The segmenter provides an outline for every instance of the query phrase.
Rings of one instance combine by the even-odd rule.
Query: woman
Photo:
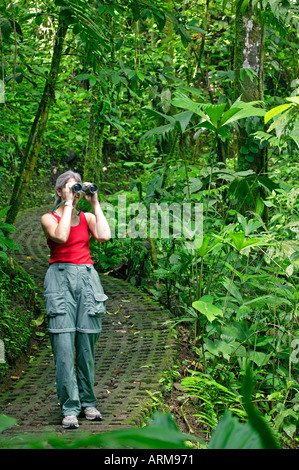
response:
[[[110,228],[102,211],[96,194],[88,194],[82,191],[85,199],[91,203],[94,213],[84,213],[75,209],[81,195],[74,192],[72,188],[76,183],[81,183],[81,178],[79,174],[72,171],[68,171],[58,177],[56,184],[56,191],[57,195],[56,206],[53,212],[42,215],[41,222],[50,250],[50,265],[45,277],[44,286],[44,296],[48,319],[48,330],[55,360],[57,393],[63,416],[62,426],[66,428],[79,426],[77,417],[83,409],[86,418],[90,420],[101,419],[101,413],[95,408],[96,400],[94,393],[94,354],[95,344],[102,329],[101,317],[105,310],[105,301],[107,297],[104,292],[90,256],[89,245],[89,232],[98,241],[102,242],[110,239],[111,235]],[[91,184],[85,183],[86,187]]]

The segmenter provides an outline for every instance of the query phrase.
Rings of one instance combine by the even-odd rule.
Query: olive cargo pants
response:
[[[94,393],[94,373],[95,345],[102,329],[102,315],[106,310],[105,304],[107,297],[104,293],[98,274],[92,265],[77,265],[66,263],[55,263],[50,266],[46,274],[44,285],[44,297],[48,320],[48,329],[55,362],[56,374],[56,385],[59,402],[63,415],[79,415],[82,407],[95,406],[97,400]]]

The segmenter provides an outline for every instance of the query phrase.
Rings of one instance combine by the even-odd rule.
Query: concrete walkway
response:
[[[160,395],[159,379],[171,364],[176,350],[165,323],[170,317],[170,312],[162,308],[159,304],[127,282],[104,275],[100,275],[103,286],[108,297],[107,310],[103,320],[103,332],[96,346],[95,391],[103,418],[102,422],[88,422],[83,417],[79,419],[81,431],[86,429],[90,432],[104,432],[124,428],[140,426],[144,418],[149,415]],[[18,381],[4,394],[0,398],[0,413],[15,417],[19,423],[3,433],[8,436],[26,432],[33,433],[48,430],[61,433],[61,415],[56,396],[54,362],[48,340],[45,340],[35,358]],[[49,207],[25,210],[17,219],[17,230],[14,235],[14,239],[23,246],[23,250],[14,257],[27,272],[42,290],[43,279],[48,266],[49,252],[40,224],[40,216],[48,211]]]

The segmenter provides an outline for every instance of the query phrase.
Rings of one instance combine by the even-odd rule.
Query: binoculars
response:
[[[77,183],[72,186],[72,188],[73,192],[78,193],[79,193],[82,191],[83,191],[87,194],[93,194],[97,193],[98,189],[98,186],[95,184],[87,185],[79,183]]]

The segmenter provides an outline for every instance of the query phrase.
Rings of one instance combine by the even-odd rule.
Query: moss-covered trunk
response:
[[[64,40],[68,27],[64,22],[60,16],[54,46],[49,76],[45,85],[42,97],[33,123],[31,128],[22,160],[19,172],[16,178],[10,202],[10,209],[7,214],[6,223],[13,224],[20,209],[24,197],[28,189],[38,157],[48,119],[50,107],[55,97],[55,88],[59,72]]]
[[[235,51],[234,62],[235,76],[234,89],[235,99],[241,97],[241,100],[246,102],[264,100],[263,87],[264,83],[263,74],[265,27],[261,20],[260,12],[254,11],[250,0],[244,12],[243,8],[244,3],[243,0],[237,0],[236,5],[235,36]],[[257,117],[248,119],[240,124],[238,134],[238,166],[240,169],[251,168],[258,174],[267,173],[267,157],[265,148],[260,148],[250,135],[256,131],[263,129],[263,120]]]
[[[96,84],[93,90],[93,103],[92,103],[90,120],[89,137],[86,150],[84,165],[84,175],[83,177],[84,181],[89,181],[98,184],[102,179],[102,155],[104,131],[104,118],[102,114],[103,111],[100,85]]]
[[[234,58],[235,80],[234,87],[235,99],[241,97],[241,100],[246,102],[255,101],[263,101],[264,97],[263,91],[264,81],[263,75],[264,69],[264,54],[265,26],[262,20],[261,10],[256,7],[254,9],[250,0],[244,11],[244,4],[243,0],[237,0],[236,5],[235,36],[235,54]],[[261,175],[267,175],[268,170],[267,165],[267,151],[266,147],[261,146],[259,142],[254,140],[253,134],[258,131],[264,130],[264,125],[263,118],[257,117],[252,117],[239,122],[237,137],[238,163],[238,170],[252,169],[255,173],[257,177]],[[266,223],[268,218],[267,210],[262,201],[265,197],[265,195],[263,187],[257,187],[254,191],[255,207],[250,206],[250,209],[260,214]],[[248,201],[245,201],[244,210],[249,209],[248,205]]]

